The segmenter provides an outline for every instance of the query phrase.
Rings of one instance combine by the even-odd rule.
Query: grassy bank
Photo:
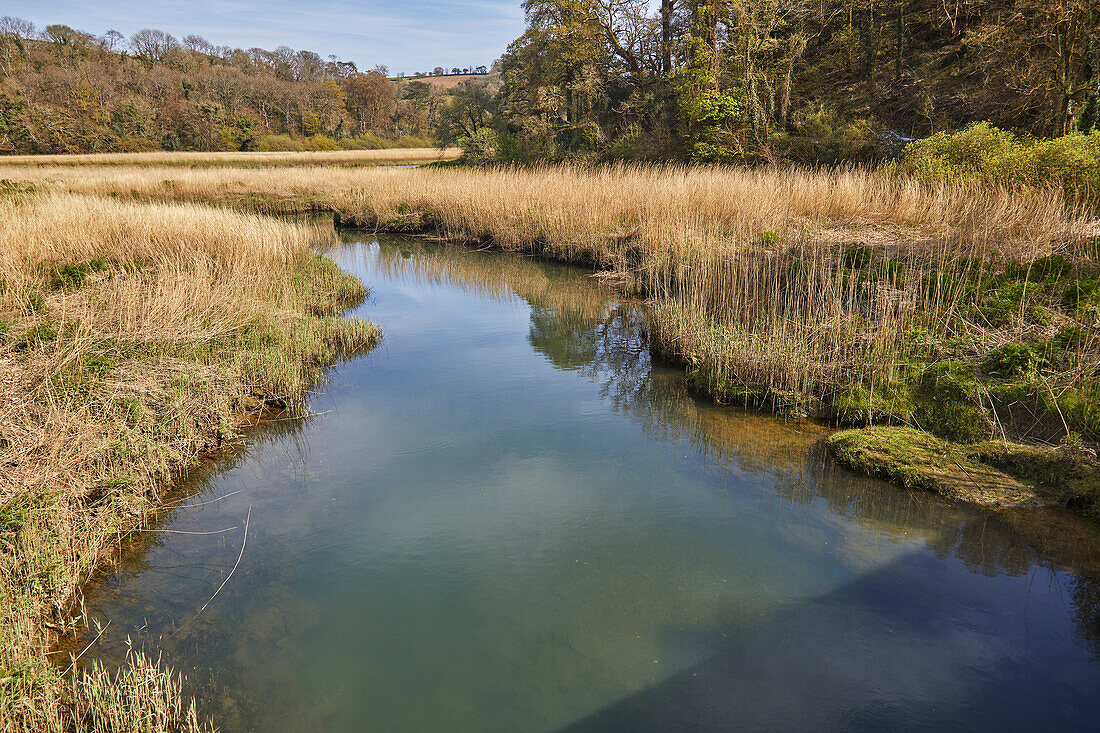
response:
[[[195,205],[141,203],[8,186],[0,201],[0,480],[0,729],[18,731],[195,729],[198,724],[179,696],[178,682],[164,666],[137,653],[115,678],[97,666],[70,677],[47,657],[56,634],[80,624],[80,588],[95,569],[115,556],[120,542],[153,519],[174,476],[203,453],[235,440],[239,429],[266,408],[295,408],[333,360],[373,346],[379,331],[371,324],[339,317],[340,312],[364,298],[364,285],[310,249],[323,233],[313,227]]]
[[[331,165],[352,166],[375,166],[417,164],[456,159],[462,152],[454,148],[428,148],[396,148],[333,150],[280,150],[245,152],[160,152],[35,155],[10,155],[0,157],[0,165],[32,166],[87,165],[135,166],[190,166],[194,167],[219,166],[258,167]]]
[[[789,415],[820,417],[843,425],[896,424],[913,426],[963,444],[996,438],[1048,444],[1100,441],[1100,225],[1053,190],[1019,190],[960,182],[930,183],[886,172],[629,166],[608,168],[355,170],[290,168],[252,171],[145,168],[0,168],[0,178],[16,178],[59,189],[139,198],[216,202],[263,212],[333,210],[342,222],[391,231],[428,232],[455,242],[483,243],[596,266],[624,287],[652,299],[656,342],[665,352],[686,364],[697,387],[720,399],[769,406]]]

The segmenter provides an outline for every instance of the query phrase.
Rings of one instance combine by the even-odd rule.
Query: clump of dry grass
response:
[[[461,155],[461,150],[454,148],[390,148],[384,149],[318,151],[189,152],[162,152],[66,154],[42,155],[9,155],[0,159],[6,165],[42,166],[65,165],[168,165],[201,166],[236,165],[255,166],[302,165],[384,165],[422,163],[444,160],[453,160]]]
[[[62,630],[73,623],[71,609],[85,580],[127,534],[150,520],[169,479],[204,451],[232,439],[240,422],[264,404],[298,404],[328,362],[375,344],[379,333],[371,323],[339,318],[340,311],[363,298],[363,285],[311,250],[323,232],[313,227],[195,205],[134,203],[92,196],[27,192],[0,197],[0,566],[0,669],[6,678],[0,702],[0,728],[43,731],[59,726],[56,711],[71,708],[55,668],[45,662],[43,620]],[[168,677],[149,674],[143,678],[167,683]],[[152,668],[132,666],[126,676]]]

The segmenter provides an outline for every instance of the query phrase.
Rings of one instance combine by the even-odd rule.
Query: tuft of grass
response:
[[[1100,517],[1100,465],[1094,452],[1084,446],[1078,436],[1072,435],[1056,447],[1042,447],[999,440],[963,445],[934,437],[926,432],[904,427],[867,427],[839,432],[827,438],[827,449],[837,462],[849,468],[894,482],[908,488],[928,491],[956,500],[987,506],[1025,506],[1052,502],[1080,507],[1090,514]]]

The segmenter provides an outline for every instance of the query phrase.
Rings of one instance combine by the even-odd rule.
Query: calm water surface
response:
[[[347,234],[335,258],[373,288],[359,314],[382,325],[386,339],[374,353],[339,367],[308,421],[275,423],[258,431],[246,453],[210,465],[190,480],[192,495],[121,569],[90,590],[90,608],[109,627],[94,652],[110,662],[123,653],[125,638],[165,653],[224,731],[461,731],[813,729],[1096,729],[1100,722],[1100,546],[1094,526],[1056,513],[1033,522],[969,510],[846,474],[823,458],[820,431],[693,400],[679,371],[650,362],[643,312],[578,271],[507,255],[432,246],[415,240]],[[247,543],[236,574],[203,613],[195,617],[238,558],[249,511]]]

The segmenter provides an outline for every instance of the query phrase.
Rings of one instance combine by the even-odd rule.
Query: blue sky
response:
[[[376,0],[152,0],[5,0],[0,14],[17,16],[34,22],[39,29],[56,22],[99,35],[112,28],[127,36],[147,26],[170,32],[178,38],[191,33],[200,34],[216,45],[272,48],[283,45],[315,51],[324,57],[333,53],[366,69],[383,63],[393,72],[429,71],[437,65],[445,68],[489,65],[524,28],[521,0],[449,0],[434,3],[418,0],[387,2]]]

